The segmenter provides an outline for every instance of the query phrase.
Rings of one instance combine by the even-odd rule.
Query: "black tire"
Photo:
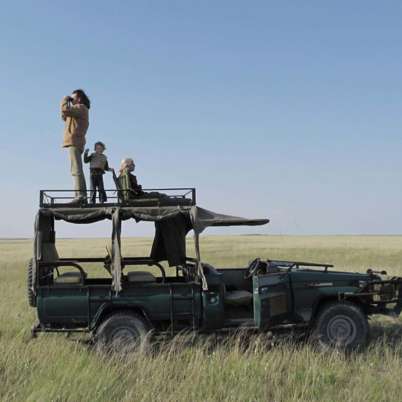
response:
[[[27,270],[27,295],[29,306],[34,307],[36,307],[36,297],[32,290],[33,280],[33,259],[31,258],[28,263]]]
[[[120,352],[126,353],[134,350],[139,347],[143,348],[148,345],[149,339],[150,327],[143,317],[138,314],[127,312],[118,312],[108,316],[102,323],[101,323],[96,331],[95,340],[98,349],[105,351]]]
[[[313,331],[313,338],[318,344],[321,350],[336,349],[349,350],[355,350],[363,348],[367,343],[369,335],[369,326],[367,318],[360,308],[354,303],[346,302],[336,302],[327,304],[319,311]]]

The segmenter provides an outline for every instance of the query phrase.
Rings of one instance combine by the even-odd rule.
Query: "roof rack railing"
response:
[[[40,190],[39,201],[40,208],[54,208],[85,207],[89,208],[94,207],[123,206],[169,206],[184,205],[191,206],[196,205],[196,188],[191,188],[177,187],[175,188],[142,189],[146,194],[139,196],[132,195],[129,201],[124,201],[123,193],[128,190],[105,190],[107,197],[107,202],[101,203],[99,201],[92,203],[93,190],[86,190],[86,198],[78,205],[72,201],[75,199],[75,190],[48,189]],[[158,192],[161,196],[158,197]]]

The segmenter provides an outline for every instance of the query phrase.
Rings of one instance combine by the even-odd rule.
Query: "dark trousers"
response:
[[[96,190],[98,190],[99,194],[99,200],[102,204],[103,203],[107,201],[107,197],[106,193],[104,189],[103,175],[101,174],[94,174],[96,175],[91,175],[91,202],[94,203],[96,202]]]

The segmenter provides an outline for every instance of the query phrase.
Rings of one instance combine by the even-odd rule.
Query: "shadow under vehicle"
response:
[[[261,225],[268,223],[268,219],[248,219],[219,214],[195,206],[195,189],[190,189],[183,196],[172,195],[167,205],[144,205],[144,199],[139,205],[114,202],[109,204],[80,207],[71,206],[59,199],[57,203],[49,201],[49,192],[41,191],[41,207],[38,212],[35,224],[34,255],[28,267],[28,296],[30,305],[37,308],[39,323],[33,327],[33,335],[41,332],[89,332],[99,345],[115,347],[134,345],[146,338],[151,331],[156,334],[167,333],[174,334],[180,331],[210,332],[240,328],[263,331],[286,327],[301,327],[308,331],[322,348],[335,347],[346,349],[356,349],[365,345],[369,335],[368,317],[373,314],[399,315],[402,309],[402,279],[398,277],[387,278],[385,272],[354,273],[331,270],[333,265],[293,261],[284,261],[256,258],[247,267],[219,269],[201,261],[199,243],[199,234],[208,226]],[[78,224],[87,224],[109,219],[112,224],[111,248],[106,257],[88,258],[59,258],[56,248],[55,224],[57,220]],[[154,222],[155,235],[150,256],[138,257],[122,256],[121,235],[122,222],[134,223],[140,221]],[[186,253],[186,234],[193,230],[196,258],[189,258]],[[96,265],[107,274],[93,277],[86,265]]]

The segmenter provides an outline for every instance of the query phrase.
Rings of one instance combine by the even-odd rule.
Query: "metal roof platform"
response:
[[[129,201],[125,201],[122,195],[125,190],[105,190],[107,197],[107,202],[101,203],[97,201],[94,203],[90,202],[93,192],[90,190],[86,191],[87,197],[79,202],[74,202],[75,194],[75,190],[48,189],[40,190],[40,195],[39,204],[40,208],[77,208],[112,207],[126,206],[135,207],[149,207],[172,206],[192,206],[196,205],[196,188],[159,188],[157,189],[144,189],[144,195],[131,196]]]

